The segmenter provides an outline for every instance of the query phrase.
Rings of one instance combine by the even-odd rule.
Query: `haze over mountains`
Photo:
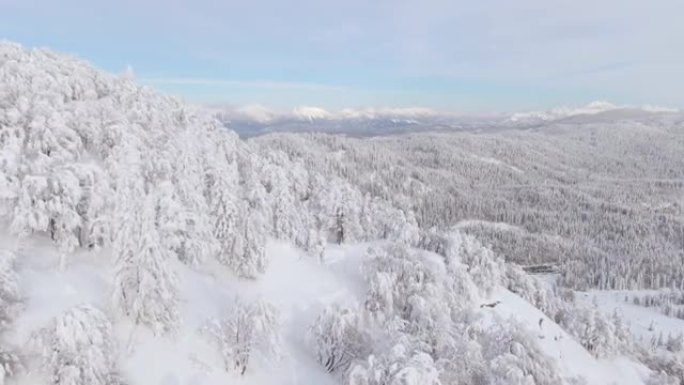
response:
[[[489,130],[512,128],[531,128],[543,123],[558,121],[594,122],[627,120],[648,122],[661,120],[674,123],[684,121],[684,116],[679,109],[649,105],[639,106],[616,105],[608,102],[597,101],[581,107],[560,107],[545,111],[480,114],[454,114],[421,107],[405,108],[373,108],[345,109],[333,111],[311,106],[299,106],[290,111],[278,111],[259,105],[250,105],[238,107],[212,107],[218,118],[242,136],[254,136],[272,132],[324,132],[368,136],[420,131]]]

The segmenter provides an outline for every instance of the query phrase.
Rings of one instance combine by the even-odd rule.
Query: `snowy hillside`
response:
[[[131,384],[218,384],[234,381],[249,384],[337,384],[348,366],[352,383],[371,384],[367,377],[378,370],[392,380],[411,384],[438,383],[440,374],[476,379],[484,384],[506,378],[506,383],[526,383],[533,378],[535,384],[575,383],[573,379],[585,378],[588,384],[644,384],[651,371],[626,357],[597,359],[537,309],[513,293],[484,281],[481,288],[461,269],[460,282],[443,275],[459,265],[445,266],[438,255],[419,251],[386,249],[380,244],[329,248],[322,264],[284,243],[270,242],[266,253],[273,262],[258,281],[240,281],[211,264],[194,269],[179,263],[174,264],[179,283],[178,312],[183,321],[171,335],[159,336],[109,308],[112,268],[106,255],[78,253],[64,270],[55,270],[60,257],[51,246],[37,244],[20,250],[16,267],[18,289],[25,301],[4,340],[8,347],[31,347],[38,357],[47,355],[49,372],[31,368],[30,360],[15,380],[20,384],[70,383],[53,377],[71,366],[87,365],[93,373],[80,375],[75,383],[111,383],[97,379],[98,371],[116,371],[116,376]],[[425,282],[414,281],[400,293],[385,292],[391,287],[376,286],[391,278],[397,262],[424,276]],[[237,333],[245,331],[259,337],[243,351],[247,371],[234,362]],[[412,345],[426,342],[439,337],[434,348],[445,349],[449,343],[458,351],[440,351],[438,360],[412,351]],[[436,318],[439,325],[423,324],[435,315],[429,306],[440,306],[439,299],[454,307],[458,321]],[[100,354],[108,354],[111,361],[106,368],[94,366]],[[356,349],[372,353],[366,362],[355,363]],[[403,301],[422,305],[402,315],[400,309]],[[105,346],[95,346],[82,352],[95,339],[105,338]],[[447,292],[447,285],[458,284],[459,291]],[[380,252],[379,256],[366,252],[369,245]],[[383,250],[399,251],[398,260]],[[328,361],[341,353],[339,365]],[[388,373],[383,365],[400,365]],[[432,334],[445,327],[446,336]],[[495,308],[480,306],[501,301]],[[88,363],[68,364],[74,358]],[[382,319],[397,311],[396,319]],[[464,366],[473,368],[463,374]],[[379,308],[367,306],[373,301]],[[449,300],[445,295],[459,295]]]
[[[470,236],[444,226],[423,227],[411,207],[370,191],[345,173],[333,174],[279,149],[242,141],[208,113],[136,85],[130,75],[114,76],[97,71],[84,62],[44,50],[28,50],[11,43],[0,43],[0,368],[0,383],[30,385],[322,384],[377,385],[428,385],[683,384],[682,343],[646,347],[636,342],[620,314],[605,314],[595,306],[573,300],[573,291],[539,281]],[[299,110],[300,120],[330,119],[322,110]],[[347,149],[340,147],[333,154],[342,169]],[[499,166],[498,159],[485,157],[479,161]],[[385,187],[404,182],[398,177]]]
[[[581,289],[684,289],[684,124],[670,120],[670,115],[658,115],[653,121],[617,120],[596,123],[556,122],[525,130],[511,128],[497,132],[439,132],[357,138],[334,135],[278,133],[248,139],[249,143],[264,152],[283,150],[292,160],[302,161],[311,169],[343,177],[369,194],[392,201],[397,206],[414,212],[418,225],[424,229],[456,227],[474,236],[510,261],[525,265],[552,264],[560,270],[565,285]]]

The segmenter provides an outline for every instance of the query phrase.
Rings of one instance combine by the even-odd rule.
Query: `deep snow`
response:
[[[120,350],[119,365],[131,385],[207,385],[237,383],[253,385],[270,384],[335,384],[334,380],[317,362],[306,347],[305,335],[310,324],[325,305],[333,302],[362,301],[365,289],[360,272],[360,261],[369,244],[330,246],[321,262],[284,243],[271,241],[266,249],[271,262],[265,275],[257,280],[239,280],[224,268],[208,265],[197,272],[178,262],[175,266],[180,278],[182,324],[177,333],[171,336],[155,336],[142,326],[135,327],[125,318],[114,318],[116,334]],[[28,346],[34,333],[71,306],[88,302],[106,310],[111,287],[111,268],[106,253],[77,253],[71,256],[65,269],[58,271],[59,255],[47,243],[20,246],[17,267],[24,304],[12,330],[6,337],[9,343],[20,346]],[[536,336],[542,350],[556,361],[563,377],[585,377],[589,385],[644,385],[650,371],[642,365],[621,357],[605,360],[596,359],[543,313],[510,291],[499,287],[490,298],[502,302],[494,308],[477,309],[484,315],[483,320],[499,317],[504,320],[515,318]],[[199,331],[209,319],[218,317],[228,309],[237,295],[243,298],[267,300],[278,308],[283,347],[279,359],[255,362],[255,368],[242,377],[226,372],[216,350]],[[19,385],[36,385],[44,383],[45,379],[35,372],[19,378]],[[593,293],[600,301],[611,296]],[[3,247],[12,248],[14,244],[5,240]],[[545,319],[540,327],[539,318]]]

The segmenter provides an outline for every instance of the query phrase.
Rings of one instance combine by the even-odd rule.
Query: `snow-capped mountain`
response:
[[[243,137],[250,137],[279,132],[321,132],[359,136],[387,135],[411,132],[450,132],[457,131],[490,132],[512,129],[542,128],[558,124],[592,123],[626,121],[657,122],[662,121],[671,123],[684,120],[684,116],[679,109],[649,105],[638,107],[623,105],[618,105],[603,101],[597,101],[581,107],[559,107],[544,111],[517,112],[512,114],[487,114],[473,115],[448,113],[425,108],[374,108],[344,109],[337,111],[329,111],[319,107],[307,106],[296,107],[291,111],[277,111],[258,105],[229,108],[214,107],[215,116],[226,125]]]
[[[649,105],[638,107],[626,105],[617,105],[604,101],[594,101],[585,106],[579,107],[559,107],[546,111],[519,112],[512,114],[509,118],[509,122],[520,124],[531,124],[543,122],[549,122],[577,118],[583,118],[587,120],[593,119],[597,120],[609,116],[613,121],[620,118],[629,119],[633,119],[639,116],[647,116],[655,114],[676,114],[680,112],[678,109],[674,108]]]
[[[329,111],[320,107],[308,106],[295,107],[292,111],[280,111],[272,110],[262,106],[248,106],[232,108],[214,108],[217,118],[239,134],[246,137],[258,135],[270,132],[308,132],[313,130],[334,133],[345,133],[357,135],[367,135],[376,133],[389,134],[412,130],[441,129],[449,127],[456,128],[472,119],[460,117],[426,108],[413,107],[409,108],[367,108],[353,109],[349,108],[336,111]]]

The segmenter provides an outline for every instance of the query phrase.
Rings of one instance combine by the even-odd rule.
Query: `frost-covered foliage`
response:
[[[263,153],[281,149],[293,160],[303,162],[307,167],[344,178],[372,197],[388,200],[408,212],[414,212],[421,229],[459,227],[507,259],[523,265],[549,263],[560,265],[564,284],[578,288],[627,289],[671,287],[682,289],[684,284],[684,203],[681,199],[684,183],[684,139],[681,123],[655,117],[644,122],[616,121],[593,123],[547,123],[530,131],[504,125],[491,132],[460,131],[361,138],[318,134],[272,134],[248,140]]]
[[[490,368],[488,375],[491,379],[487,382],[493,385],[526,385],[530,384],[541,385],[550,385],[562,383],[554,362],[540,350],[538,346],[534,343],[535,337],[526,332],[515,320],[508,320],[505,325],[501,323],[487,329],[481,337],[483,356]]]
[[[314,322],[309,331],[308,338],[318,361],[329,372],[345,372],[353,361],[368,354],[369,336],[365,328],[360,312],[352,308],[337,306],[333,306],[325,309]]]
[[[320,363],[329,371],[344,374],[345,383],[361,385],[382,384],[527,384],[562,384],[552,360],[545,356],[537,345],[536,338],[525,331],[523,326],[513,322],[485,321],[475,311],[497,282],[501,283],[504,275],[500,261],[468,237],[457,233],[446,234],[432,233],[424,235],[421,245],[440,252],[436,254],[398,244],[369,248],[362,267],[367,290],[364,306],[356,310],[338,307],[325,309],[312,328],[314,350]]]
[[[406,347],[400,344],[396,344],[387,354],[380,356],[370,355],[365,362],[357,364],[349,371],[348,385],[441,385],[439,378],[439,373],[431,357],[427,354],[420,352],[411,353],[406,351]]]
[[[503,260],[496,255],[491,249],[483,247],[480,242],[471,236],[457,232],[450,235],[448,246],[446,250],[448,254],[460,256],[459,261],[467,266],[467,271],[476,285],[486,294],[491,293],[492,289],[500,284],[503,278],[502,276],[505,268]]]
[[[148,208],[130,201],[140,201],[154,210],[155,248],[169,253],[183,263],[197,268],[210,258],[216,258],[240,276],[254,279],[266,269],[265,242],[270,236],[291,241],[320,257],[326,241],[349,242],[384,238],[411,242],[417,233],[416,220],[410,211],[398,209],[384,201],[365,197],[358,188],[337,177],[326,177],[277,151],[258,154],[208,114],[193,110],[174,98],[162,96],[149,89],[136,86],[129,76],[116,77],[99,72],[82,62],[43,50],[28,50],[4,41],[0,47],[0,219],[8,221],[14,233],[21,237],[42,233],[52,238],[65,256],[78,247],[95,249],[114,246],[127,221]]]
[[[13,319],[14,315],[15,306],[20,299],[18,279],[14,268],[15,258],[15,254],[6,250],[0,250],[0,330],[4,330]]]
[[[148,196],[137,209],[132,210],[133,217],[123,221],[117,232],[114,244],[115,259],[115,282],[112,297],[114,306],[133,319],[135,323],[149,326],[157,333],[174,330],[179,320],[178,303],[178,280],[169,260],[169,252],[162,247],[155,222],[154,196]]]
[[[363,141],[318,135],[303,137],[274,136],[245,143],[210,116],[135,84],[130,77],[101,74],[86,64],[42,50],[26,50],[10,43],[0,43],[0,221],[22,240],[34,237],[50,238],[60,252],[64,268],[77,249],[106,251],[96,256],[113,256],[112,309],[159,334],[181,331],[179,271],[184,278],[222,265],[240,278],[257,279],[269,268],[265,244],[270,237],[285,240],[319,258],[327,244],[378,241],[361,262],[363,295],[360,305],[326,307],[308,330],[309,354],[340,381],[357,385],[437,385],[562,384],[556,368],[524,325],[500,320],[487,302],[505,286],[547,314],[597,357],[610,357],[618,353],[639,354],[654,373],[651,381],[672,382],[681,376],[681,336],[669,336],[648,352],[636,348],[619,316],[606,317],[596,308],[584,309],[532,279],[518,266],[504,264],[502,257],[522,264],[548,262],[559,266],[564,284],[577,287],[683,287],[681,205],[662,206],[680,186],[681,140],[675,139],[658,155],[627,142],[627,148],[672,163],[669,172],[652,168],[653,161],[626,173],[621,158],[590,157],[579,144],[570,148],[586,157],[567,156],[553,140],[509,133],[504,139],[456,134],[414,136]],[[92,306],[77,306],[60,315],[34,338],[54,384],[118,384],[116,348],[107,316]],[[243,375],[281,353],[277,308],[264,302],[235,301],[221,318],[210,321],[201,331],[215,345],[227,371]],[[0,253],[0,327],[9,325],[19,296],[10,254]],[[0,379],[12,376],[20,365],[17,355],[0,345]],[[645,189],[596,189],[596,182],[621,184],[633,179]],[[650,184],[642,183],[644,175],[656,176]],[[250,281],[235,287],[260,287]]]
[[[19,282],[14,268],[15,258],[15,254],[6,250],[0,250],[0,332],[5,332],[14,320],[17,305],[20,300]],[[20,362],[19,358],[14,350],[0,344],[0,384],[4,384],[6,379],[10,378],[16,374],[22,366]]]
[[[628,293],[627,297],[631,297],[631,302],[636,305],[647,307],[656,308],[665,315],[682,319],[684,319],[684,290],[668,289],[664,290],[661,290],[656,293],[648,293],[636,292],[630,295]]]
[[[575,337],[589,352],[598,357],[610,356],[619,353],[625,353],[629,351],[631,347],[632,339],[630,332],[624,324],[619,316],[615,314],[612,319],[608,318],[595,307],[591,308],[574,307],[562,310],[556,317],[557,322],[569,333]]]
[[[263,301],[258,301],[251,303],[245,303],[238,299],[232,305],[223,318],[214,320],[202,329],[203,333],[215,343],[224,362],[225,370],[244,375],[257,355],[262,359],[276,359],[280,356],[281,338],[278,331],[278,314],[273,306]]]
[[[555,293],[533,276],[528,275],[519,265],[513,264],[506,264],[505,271],[505,280],[504,278],[505,287],[512,292],[517,294],[540,310],[554,320],[557,313],[563,306],[560,293]]]
[[[616,312],[609,316],[605,314],[595,305],[591,307],[582,306],[575,301],[573,291],[556,287],[554,292],[534,277],[526,274],[518,265],[507,265],[505,282],[508,289],[525,299],[552,319],[593,355],[597,357],[609,357],[634,351],[635,347],[633,337],[621,315]]]
[[[649,380],[648,385],[654,384],[673,385],[684,385],[684,359],[681,355],[665,351],[660,351],[653,354],[642,354],[641,361],[647,365],[653,372]]]
[[[116,349],[110,321],[102,311],[89,305],[81,305],[68,310],[59,316],[47,327],[39,332],[34,338],[34,343],[43,362],[42,369],[49,372],[51,383],[57,385],[114,385],[120,383],[116,365]]]

